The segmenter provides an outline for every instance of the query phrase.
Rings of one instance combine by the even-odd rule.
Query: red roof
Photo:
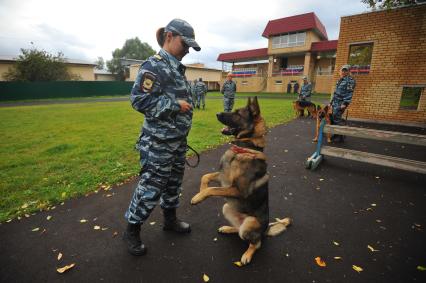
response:
[[[262,35],[267,38],[271,36],[286,33],[300,31],[309,30],[313,30],[317,32],[323,39],[327,39],[327,34],[326,30],[324,26],[315,14],[316,13],[311,12],[311,13],[304,14],[283,18],[269,21]]]
[[[338,40],[329,40],[331,41],[327,41],[313,42],[311,46],[311,51],[314,52],[320,52],[333,50],[337,50],[337,48]]]
[[[268,57],[268,48],[259,48],[261,49],[256,49],[248,50],[233,52],[219,54],[217,61],[232,62],[244,61],[245,60],[250,59],[254,61],[255,60],[267,59]]]

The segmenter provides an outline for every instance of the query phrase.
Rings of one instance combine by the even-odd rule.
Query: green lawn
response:
[[[98,190],[102,184],[116,184],[136,175],[138,171],[138,153],[132,150],[144,117],[131,108],[129,102],[96,103],[63,104],[36,106],[12,107],[0,108],[0,189],[0,222],[21,215],[50,207],[66,199]],[[193,120],[193,125],[189,138],[189,144],[199,152],[223,143],[226,139],[219,133],[222,126],[215,118],[215,113],[222,111],[222,99],[206,100],[207,107],[205,111],[196,111]],[[261,99],[260,104],[263,115],[269,127],[291,120],[294,116],[291,100]],[[246,100],[236,99],[236,108],[245,105]]]

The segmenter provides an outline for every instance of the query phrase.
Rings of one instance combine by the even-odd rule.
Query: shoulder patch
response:
[[[153,57],[159,60],[162,60],[162,58],[159,54],[155,54]]]
[[[151,72],[147,71],[142,75],[140,86],[140,90],[143,92],[150,93],[152,90],[155,82],[157,78],[155,74]]]

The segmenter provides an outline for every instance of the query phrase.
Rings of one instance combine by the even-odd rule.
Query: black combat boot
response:
[[[174,231],[180,233],[187,233],[191,232],[191,228],[189,224],[184,222],[180,220],[176,217],[176,209],[174,208],[172,209],[163,209],[164,219],[164,223],[163,230],[168,231]]]
[[[137,224],[132,224],[128,223],[128,225],[125,232],[124,231],[123,239],[126,243],[128,248],[128,252],[133,255],[136,256],[141,256],[147,253],[147,249],[144,244],[142,244],[140,237],[140,233],[141,225]]]

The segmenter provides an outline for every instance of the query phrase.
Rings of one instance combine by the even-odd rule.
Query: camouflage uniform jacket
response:
[[[354,89],[356,84],[354,79],[350,76],[346,76],[342,78],[336,83],[336,87],[332,98],[331,103],[335,105],[339,105],[343,104],[348,105],[351,103],[352,98]]]
[[[161,48],[158,54],[150,57],[141,65],[133,87],[131,93],[130,99],[133,108],[138,111],[144,114],[145,118],[141,134],[136,147],[137,148],[142,135],[150,135],[158,139],[166,141],[171,141],[186,138],[190,130],[192,121],[192,109],[184,113],[180,112],[180,106],[177,100],[184,100],[191,104],[192,100],[190,93],[190,87],[185,76],[185,66],[174,57]]]
[[[207,91],[207,87],[204,82],[200,81],[197,81],[195,85],[194,86],[194,90],[196,95],[202,95],[206,93]]]
[[[236,83],[233,81],[226,80],[223,85],[222,88],[221,93],[224,94],[224,97],[229,98],[233,98],[235,97],[236,87]]]
[[[310,83],[305,83],[307,84],[302,84],[300,95],[300,99],[302,100],[309,101],[311,97],[312,88],[312,84]]]

